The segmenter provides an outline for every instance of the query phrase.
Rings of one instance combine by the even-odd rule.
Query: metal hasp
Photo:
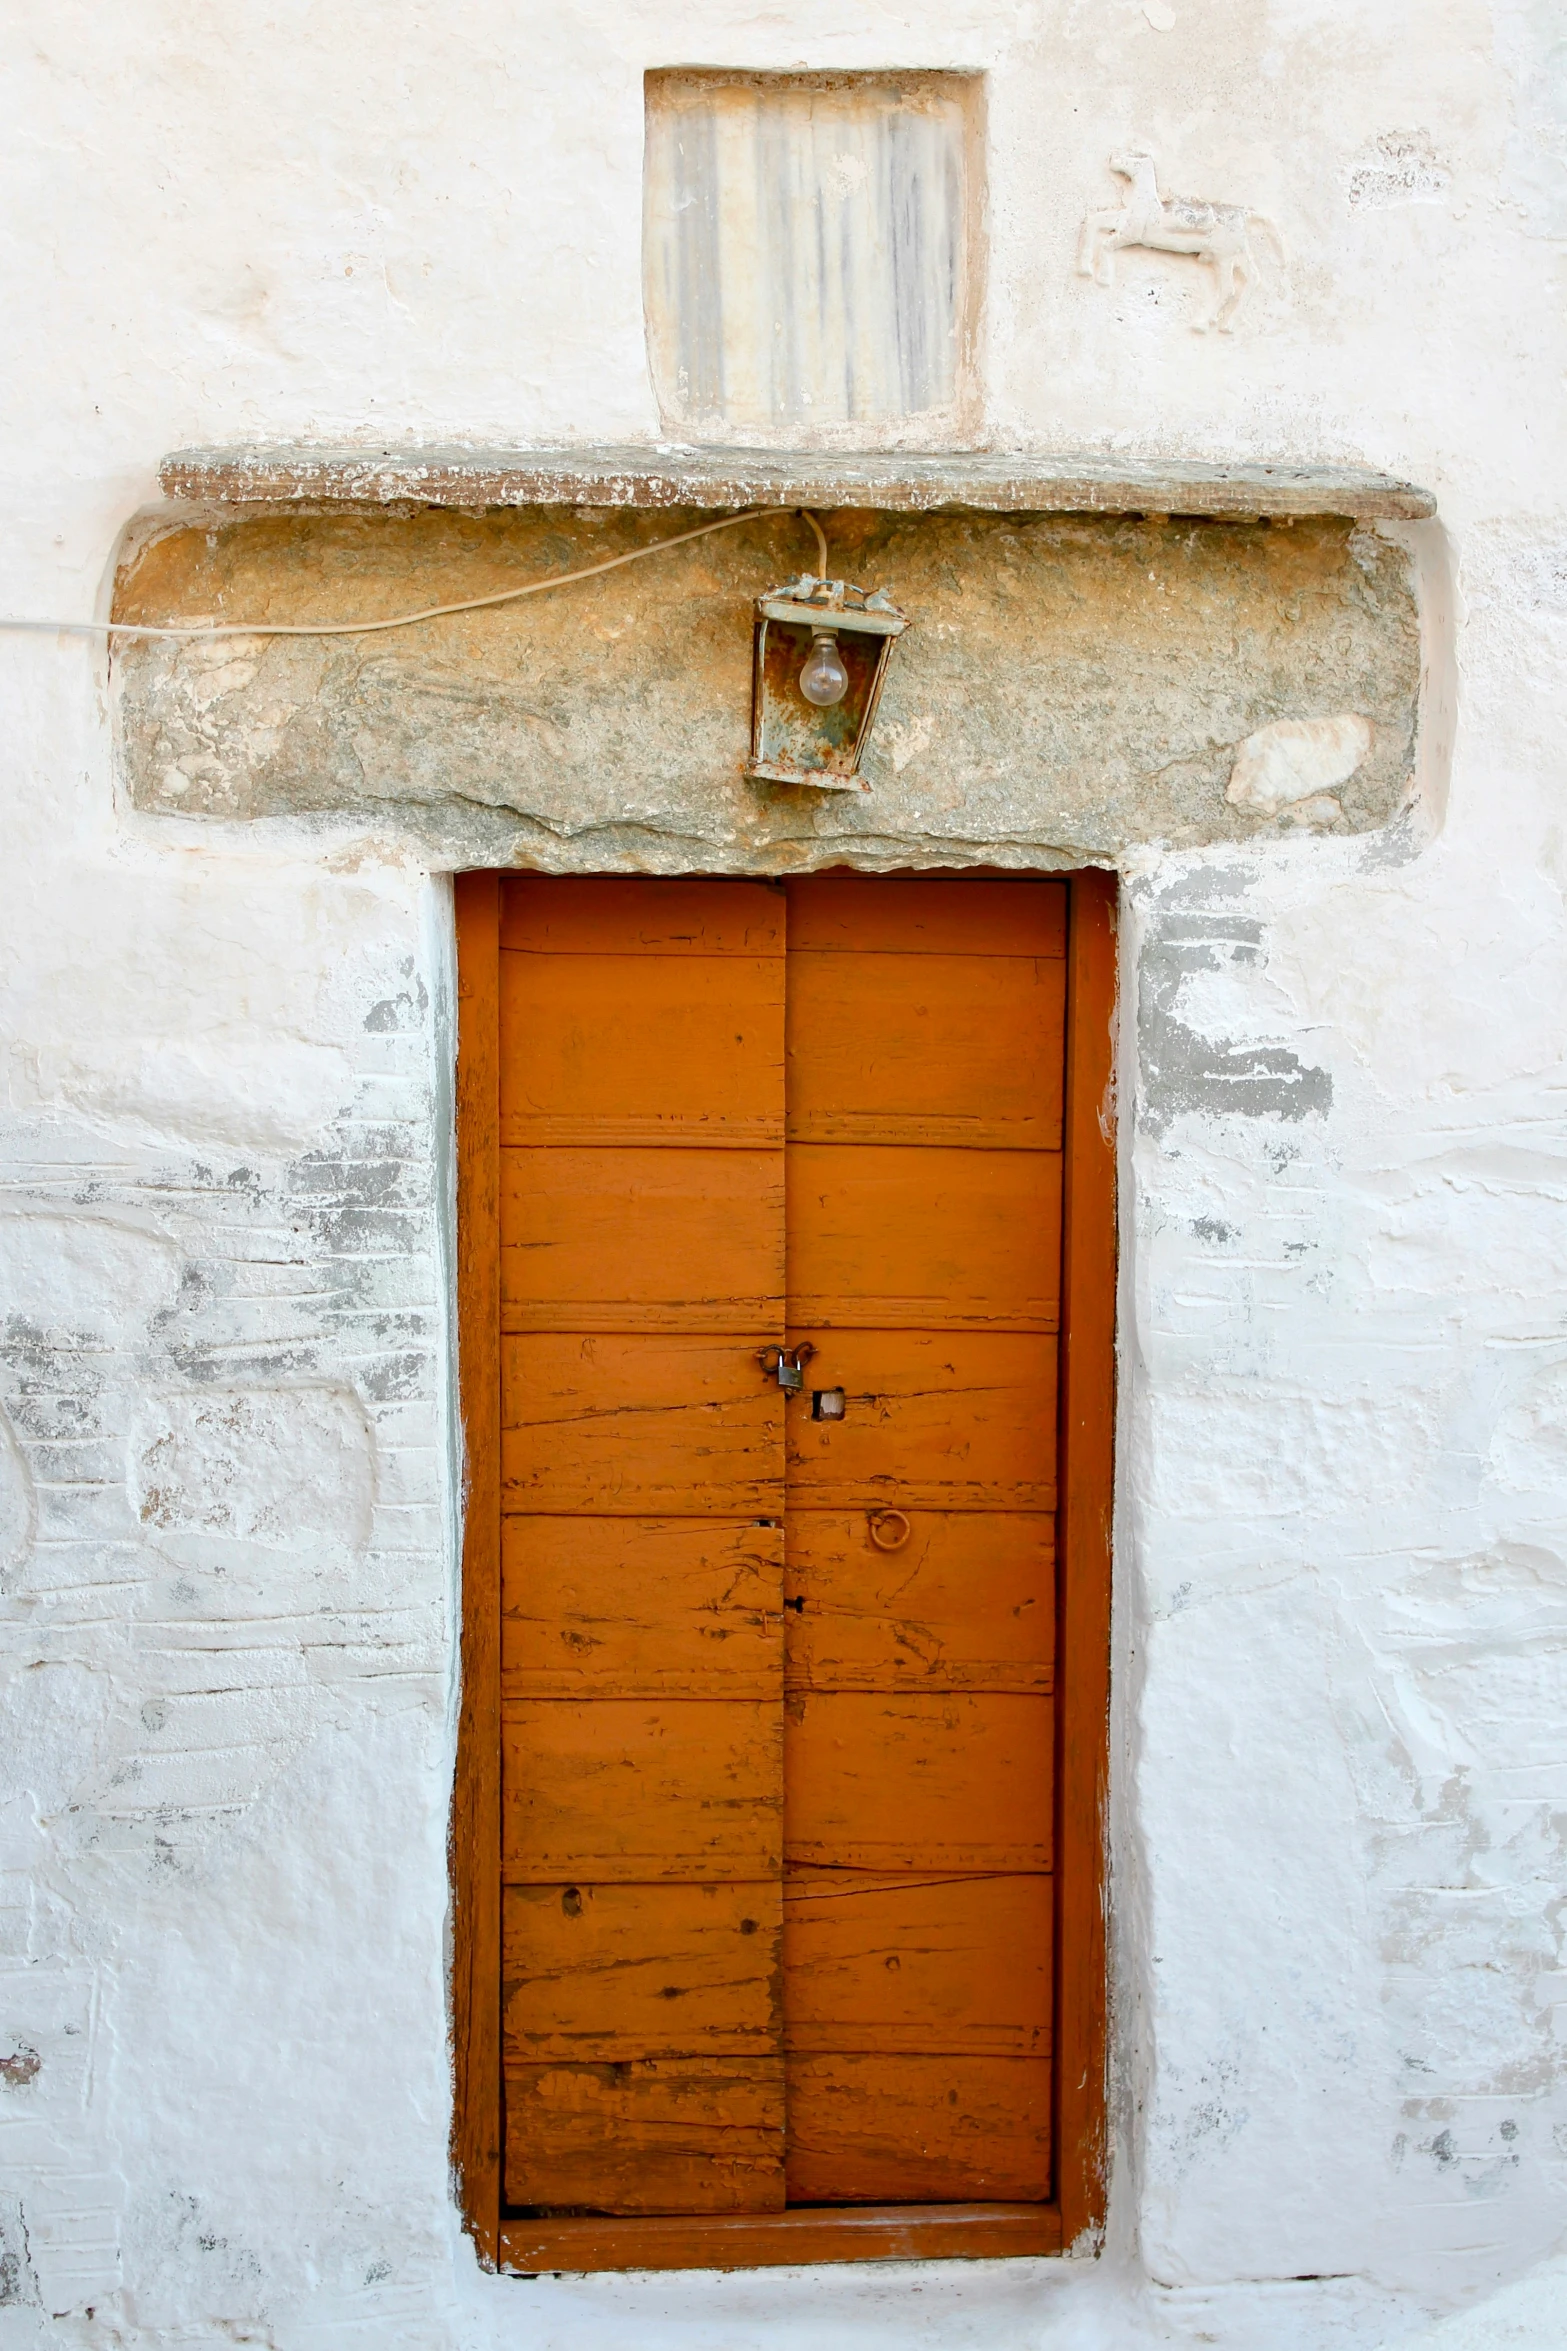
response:
[[[757,599],[754,645],[751,754],[746,773],[755,780],[830,790],[870,790],[858,767],[874,721],[893,642],[910,624],[883,591],[869,592],[848,582],[804,575]],[[849,682],[840,699],[826,707],[814,706],[801,690],[800,673],[817,637],[830,630]]]

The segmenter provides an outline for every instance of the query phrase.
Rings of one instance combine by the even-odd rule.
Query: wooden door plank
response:
[[[1059,1639],[1069,1663],[1059,1720],[1061,1798],[1056,2037],[1059,2192],[1066,2243],[1087,2247],[1102,2238],[1106,2207],[1106,1850],[1109,1750],[1110,1644],[1115,1397],[1116,1207],[1115,1095],[1116,881],[1109,873],[1085,873],[1073,881],[1067,1074],[1068,1157],[1064,1214]]]
[[[501,945],[505,950],[555,955],[634,953],[643,955],[781,957],[785,949],[786,900],[778,884],[755,880],[696,877],[568,877],[513,875],[502,879]]]
[[[1050,1690],[1055,1649],[1054,1522],[1048,1513],[910,1511],[908,1537],[891,1553],[871,1540],[871,1514],[800,1509],[788,1513],[785,1628],[787,1685],[815,1689]]]
[[[782,1327],[784,1274],[784,1165],[781,1151],[624,1148],[506,1148],[501,1155],[501,1294],[504,1331],[702,1331],[765,1334]]]
[[[1052,1572],[1059,1278],[1065,887],[1018,883],[859,884],[836,877],[792,886],[787,1041],[789,1334],[814,1341],[809,1390],[844,1389],[842,1420],[788,1407],[785,1993],[791,2199],[1049,2196],[1054,1767]],[[873,1549],[871,1512],[904,1511],[909,1539],[893,1553]]]
[[[789,1695],[785,1752],[785,1850],[788,1861],[878,1871],[1047,1871],[1052,1861],[1053,1700],[1039,1695],[953,1693],[939,1696],[796,1692]]]
[[[1056,1343],[1051,1337],[997,1333],[792,1330],[791,1338],[813,1338],[819,1351],[809,1366],[809,1389],[844,1388],[847,1416],[837,1422],[811,1419],[809,1397],[791,1402],[787,1422],[789,1505],[861,1511],[877,1504],[920,1509],[1055,1509]]]
[[[759,1879],[778,1874],[781,1864],[781,1704],[777,1702],[600,1699],[540,1701],[505,1708],[502,1714],[504,1866],[507,1879],[549,1882]]]
[[[981,955],[828,954],[791,951],[788,974],[788,1131],[790,1140],[1056,1149],[1060,1148],[1065,967],[1058,958],[1017,960]]]
[[[757,1146],[781,1139],[784,970],[782,959],[732,956],[502,954],[500,977],[503,1027],[518,1045],[506,1055],[501,1075],[501,1142],[505,1147],[680,1143]]]
[[[547,2272],[590,2273],[627,2269],[706,2270],[866,2261],[1040,2257],[1061,2252],[1061,2218],[1054,2204],[989,2202],[885,2206],[802,2206],[767,2214],[624,2219],[600,2218],[509,2219],[502,2228],[503,2264],[509,2271],[524,2274]]]
[[[1048,2055],[1051,2045],[1053,1912],[1052,1880],[1042,1875],[937,1877],[794,1869],[785,1876],[783,1945],[787,2050],[795,2053]]]
[[[656,2058],[599,2064],[557,2062],[506,2069],[507,2192],[513,2204],[634,2214],[763,2211],[783,2207],[784,2083],[780,2057]]]
[[[509,1336],[502,1341],[503,1391],[502,1475],[504,1508],[637,1515],[781,1516],[783,1395],[759,1367],[756,1348],[741,1336],[532,1334]]]
[[[933,2054],[926,2056],[802,2055],[787,2060],[789,2128],[787,2189],[790,2202],[944,2200],[1048,2196],[1050,2185],[1050,2060]]]
[[[569,1517],[511,1514],[502,1522],[502,1693],[505,1698],[690,1696],[766,1699],[777,1696],[783,1635],[783,1528],[750,1520]]]
[[[499,1744],[500,1472],[498,1129],[500,1037],[498,1024],[499,888],[494,874],[461,874],[455,880],[458,1011],[456,1086],[458,1368],[466,1478],[462,1535],[461,1702],[450,1834],[452,1889],[451,1984],[455,2082],[452,2154],[466,2220],[485,2259],[497,2258],[502,2175],[499,2015],[501,1801]]]
[[[630,1884],[511,1886],[505,1890],[503,1923],[503,2025],[508,2065],[562,2057],[602,2061],[654,2057],[777,2054],[781,2029],[781,1892],[777,1879],[747,1884]]]
[[[858,957],[889,952],[1062,958],[1066,947],[1068,885],[1034,878],[867,876],[834,874],[804,877],[788,884],[790,952],[843,950]]]
[[[1059,1313],[1061,1160],[1056,1152],[790,1143],[787,1152],[787,1234],[790,1321],[812,1328],[957,1328],[1055,1332]]]
[[[782,1489],[782,1397],[756,1359],[782,1325],[784,900],[751,883],[605,881],[556,886],[525,879],[507,888],[500,984],[507,1049],[501,1069],[503,1476],[507,1517],[502,1781],[506,1899],[507,2191],[514,2202],[644,2213],[778,2209],[782,2202],[783,2117],[779,2004],[781,1762],[780,1528]]]

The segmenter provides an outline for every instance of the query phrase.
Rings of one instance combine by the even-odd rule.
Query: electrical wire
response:
[[[0,630],[138,639],[213,640],[237,638],[317,638],[369,634],[405,628],[435,619],[496,607],[595,577],[624,565],[781,510],[767,507],[746,510],[581,568],[483,596],[376,620],[295,624],[224,624],[181,627],[101,621],[61,621],[0,616]],[[796,509],[815,531],[824,575],[827,563],[827,542],[816,515]]]

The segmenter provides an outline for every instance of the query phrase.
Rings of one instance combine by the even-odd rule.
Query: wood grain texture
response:
[[[1048,1876],[938,1877],[797,1868],[785,1874],[783,1914],[786,2048],[797,2053],[1049,2055],[1052,2001],[1053,1889]]]
[[[1116,1192],[1115,1126],[1116,886],[1113,875],[1091,872],[1074,877],[1070,939],[1070,1013],[1067,1062],[1068,1172],[1064,1217],[1062,1445],[1058,1619],[1061,1654],[1070,1660],[1058,1721],[1060,1787],[1056,2038],[1059,2189],[1066,2243],[1094,2242],[1102,2235],[1106,2205],[1106,1816],[1109,1762],[1110,1645],[1115,1406]]]
[[[1061,1158],[1055,1152],[791,1143],[786,1151],[789,1318],[800,1327],[885,1329],[896,1327],[1056,1331],[1059,1308]]]
[[[507,1698],[694,1696],[765,1699],[777,1696],[783,1635],[783,1528],[742,1520],[568,1517],[508,1515],[502,1525],[502,1694]]]
[[[1058,958],[1018,960],[979,955],[830,954],[801,952],[789,955],[787,1034],[787,1131],[791,1141],[966,1145],[993,1148],[1060,1149],[1065,965]]]
[[[1052,2204],[1032,2202],[841,2207],[803,2206],[763,2215],[634,2219],[586,2218],[507,2219],[502,2228],[502,2258],[506,2270],[523,2275],[554,2271],[585,2274],[625,2269],[676,2270],[950,2258],[983,2259],[1053,2255],[1061,2252],[1061,2216]]]
[[[780,2061],[781,1658],[779,1528],[737,1525],[781,1506],[782,1399],[755,1356],[781,1330],[784,1235],[782,1135],[783,899],[758,885],[604,882],[560,892],[530,881],[508,889],[501,977],[503,1471],[508,1507],[502,1713],[508,2194],[513,2202],[637,2212],[762,2210],[781,2206],[784,2115]]]
[[[1062,882],[982,877],[921,877],[832,874],[805,877],[788,884],[790,952],[841,951],[856,956],[902,953],[996,957],[1064,957],[1067,936],[1068,886]]]
[[[1049,2196],[1051,2175],[1049,2059],[933,2055],[923,2056],[801,2055],[787,2059],[789,2127],[787,2191],[790,2202],[968,2201]]]
[[[787,1531],[786,1681],[790,1687],[823,1689],[1050,1690],[1055,1652],[1054,1523],[1050,1514],[909,1512],[910,1535],[901,1550],[888,1553],[872,1543],[868,1512],[827,1512],[802,1508],[789,1512]]]
[[[808,1368],[810,1388],[843,1387],[848,1403],[842,1422],[813,1422],[808,1399],[790,1401],[787,1423],[789,1506],[859,1511],[880,1504],[919,1509],[1054,1510],[1057,1347],[1053,1337],[992,1333],[903,1331],[825,1331],[815,1334],[819,1352]],[[791,1325],[790,1338],[814,1335]]]
[[[502,1475],[504,1508],[637,1515],[780,1516],[783,1498],[783,1395],[759,1368],[755,1346],[742,1339],[678,1335],[536,1335],[509,1336],[502,1342]]]
[[[505,1055],[501,1075],[501,1139],[504,1146],[688,1143],[759,1145],[782,1139],[783,959],[692,955],[540,955],[507,952],[501,956],[502,1022],[517,1047]]]
[[[782,1711],[780,1702],[600,1699],[537,1701],[502,1709],[504,1867],[509,1880],[547,1882],[759,1879],[777,1875],[781,1865]]]
[[[1053,1701],[1047,1696],[955,1693],[942,1695],[794,1692],[787,1700],[785,1853],[789,1861],[872,1871],[1047,1871],[1052,1866]]]
[[[501,1155],[501,1299],[504,1331],[730,1331],[759,1341],[782,1326],[784,1279],[784,1155],[780,1149],[707,1150],[623,1146],[615,1148],[506,1148]]]
[[[729,879],[719,882],[699,877],[568,877],[513,875],[501,878],[501,947],[511,951],[580,956],[613,953],[668,955],[782,956],[785,949],[786,898],[777,883]]]
[[[872,2257],[868,2249],[1055,2250],[1062,2236],[1051,2180],[1052,2098],[1070,2234],[1092,2233],[1103,2213],[1103,1706],[1083,1714],[1075,1644],[1106,1631],[1113,1299],[1098,1306],[1111,1377],[1057,1378],[1057,1354],[1091,1325],[1093,1183],[1109,1166],[1102,1088],[1086,1113],[1095,1017],[1107,1047],[1113,994],[1113,884],[958,881],[827,877],[790,885],[787,967],[779,889],[722,883],[582,884],[576,909],[535,876],[492,885],[489,939],[505,1047],[491,1097],[491,1219],[505,1142],[505,1337],[497,1231],[487,1291],[503,1390],[504,1578],[491,1566],[491,1724],[504,1680],[504,1803],[494,1830],[489,2178],[499,2199],[503,1880],[507,2199],[550,2212],[487,2222],[507,2264],[568,2266]],[[1068,1589],[1074,1469],[1095,1476],[1085,1428],[1101,1440],[1100,1583]],[[786,1329],[776,1272],[788,1206],[787,1337],[816,1342],[805,1399],[786,1404],[754,1353]],[[870,1545],[868,1511],[906,1508],[911,1540],[893,1555]],[[810,1389],[844,1386],[847,1420],[812,1422]],[[1113,1184],[1099,1198],[1099,1270],[1113,1269]],[[1061,1441],[1060,1591],[1052,1589],[1057,1430]],[[474,2131],[459,2047],[458,2160]],[[779,2085],[787,2013],[789,2107]]]
[[[503,1913],[503,2020],[507,2064],[565,2057],[600,2061],[652,2056],[777,2054],[781,2029],[781,1891],[777,1879],[752,1884],[550,1885],[506,1888]]]
[[[628,2062],[507,2067],[506,2078],[506,2186],[513,2204],[630,2214],[735,2212],[780,2209],[784,2202],[784,2086],[782,2061],[776,2057],[642,2059]]]
[[[461,1699],[449,1849],[452,1889],[451,2001],[454,2062],[453,2162],[467,2224],[487,2262],[498,2258],[502,2179],[502,2131],[499,2027],[501,1794],[498,1719],[500,1581],[498,1104],[499,1092],[498,965],[499,887],[494,875],[463,874],[455,882],[458,1006],[456,1091],[459,1384],[465,1460],[461,1625]]]

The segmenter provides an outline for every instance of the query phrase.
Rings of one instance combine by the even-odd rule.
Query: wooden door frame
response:
[[[1047,2254],[1097,2248],[1105,2217],[1107,2012],[1106,1853],[1115,1354],[1116,1188],[1114,1029],[1116,1006],[1116,879],[1091,868],[1062,877],[1069,885],[1057,1553],[1058,1655],[1074,1662],[1057,1680],[1056,1953],[1054,2055],[1054,2194],[1049,2203],[787,2209],[779,2214],[539,2221],[506,2218],[502,2203],[500,1688],[501,1573],[499,1135],[500,872],[455,876],[458,994],[456,1095],[458,1376],[464,1445],[459,1724],[449,1846],[452,1898],[450,1999],[454,2086],[451,2162],[462,2217],[486,2267],[514,2271],[734,2267],[850,2260]]]

